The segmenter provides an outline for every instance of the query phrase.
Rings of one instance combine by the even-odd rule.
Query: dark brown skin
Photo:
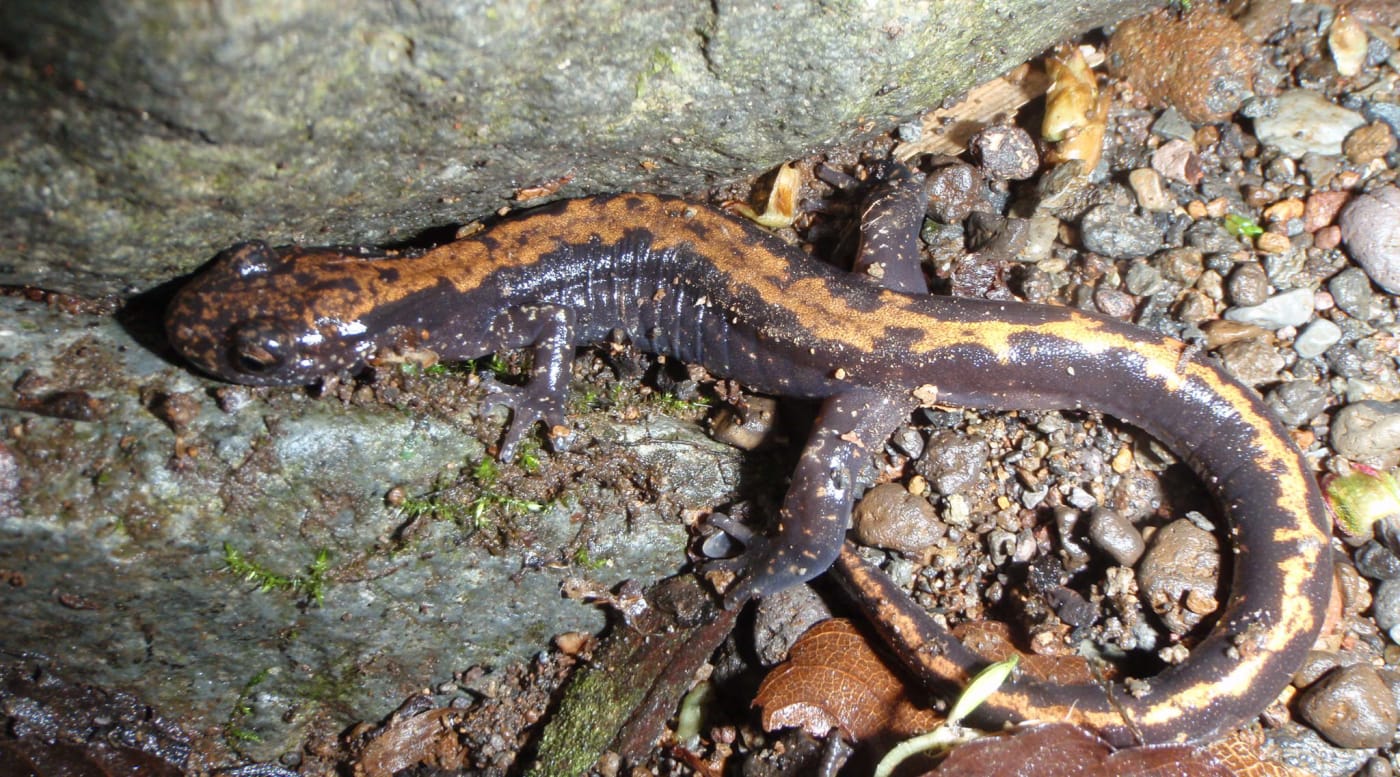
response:
[[[170,341],[198,367],[225,380],[261,385],[295,385],[358,369],[383,350],[427,348],[445,359],[473,359],[501,349],[534,348],[534,379],[523,389],[495,388],[491,401],[516,412],[500,451],[506,460],[535,421],[564,424],[563,399],[575,347],[621,328],[638,348],[692,362],[763,392],[825,400],[771,537],[754,536],[728,521],[719,525],[746,543],[744,555],[712,565],[737,576],[725,595],[729,607],[810,580],[834,563],[846,531],[860,466],[921,401],[991,409],[1095,409],[1140,426],[1184,456],[1219,499],[1235,548],[1232,592],[1215,628],[1181,663],[1136,687],[1044,686],[1019,677],[986,707],[996,720],[1066,720],[1087,725],[1117,745],[1202,739],[1247,721],[1278,696],[1316,639],[1331,586],[1329,524],[1318,490],[1302,458],[1257,395],[1179,341],[1078,310],[909,293],[922,205],[917,177],[897,168],[868,209],[859,267],[878,266],[886,287],[813,261],[768,234],[706,206],[655,195],[625,194],[560,202],[504,221],[480,234],[410,257],[371,257],[333,249],[270,248],[255,242],[232,247],[176,296],[166,317]],[[842,561],[847,584],[904,659],[937,686],[960,686],[981,665],[873,568]]]

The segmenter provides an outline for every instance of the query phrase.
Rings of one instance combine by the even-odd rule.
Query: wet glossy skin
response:
[[[1319,632],[1331,582],[1328,523],[1314,480],[1284,431],[1255,394],[1179,342],[1120,322],[1070,309],[917,294],[917,233],[922,214],[917,178],[898,171],[869,207],[860,266],[879,265],[883,284],[819,264],[757,228],[703,205],[655,195],[626,194],[565,201],[504,221],[478,235],[411,257],[372,257],[336,249],[271,249],[256,242],[232,248],[178,294],[167,313],[168,336],[184,356],[210,374],[241,383],[290,386],[359,367],[385,350],[428,349],[447,359],[475,358],[500,349],[530,347],[535,351],[533,380],[521,391],[498,390],[491,399],[516,411],[500,452],[507,459],[535,421],[564,424],[563,398],[575,345],[600,340],[619,328],[642,350],[667,354],[771,394],[825,399],[772,537],[754,536],[727,521],[720,526],[747,542],[744,556],[714,565],[736,575],[725,597],[730,606],[809,580],[831,566],[842,544],[856,492],[854,473],[921,401],[994,409],[1095,409],[1140,426],[1164,441],[1195,468],[1220,501],[1235,548],[1231,594],[1214,630],[1192,650],[1191,658],[1136,687],[1049,686],[1018,678],[983,709],[994,720],[1071,720],[1089,726],[1119,745],[1203,738],[1252,718],[1281,692]],[[980,662],[933,624],[877,571],[843,558],[846,582],[906,661],[937,686],[963,683]]]

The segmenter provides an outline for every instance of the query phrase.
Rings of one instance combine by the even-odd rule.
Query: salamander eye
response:
[[[285,362],[284,348],[277,338],[263,333],[256,326],[237,332],[234,336],[229,355],[231,365],[240,372],[252,376],[265,376],[279,369]]]
[[[243,372],[255,375],[265,374],[277,368],[282,362],[281,357],[268,349],[254,345],[239,348],[235,354],[235,364]]]

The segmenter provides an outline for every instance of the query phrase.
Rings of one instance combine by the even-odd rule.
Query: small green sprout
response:
[[[976,738],[981,733],[961,727],[961,721],[993,695],[1013,672],[1019,661],[1019,656],[1013,656],[1008,659],[991,664],[976,675],[954,704],[943,724],[929,732],[909,739],[899,744],[883,757],[874,773],[875,777],[889,777],[901,763],[916,754],[932,750],[945,750],[955,745]]]
[[[1224,219],[1224,227],[1231,236],[1253,238],[1263,234],[1264,230],[1254,221],[1249,217],[1236,214],[1227,214]]]

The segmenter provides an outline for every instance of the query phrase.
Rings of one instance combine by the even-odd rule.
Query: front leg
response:
[[[574,313],[571,308],[555,305],[535,305],[512,308],[502,313],[491,326],[493,337],[502,349],[529,347],[532,351],[532,367],[529,382],[523,387],[506,386],[494,381],[487,383],[488,397],[481,410],[485,413],[498,406],[509,408],[512,412],[497,458],[503,462],[511,461],[524,434],[533,428],[536,422],[543,421],[551,432],[564,426],[567,387],[575,355]]]
[[[856,493],[856,476],[913,408],[913,401],[868,388],[854,388],[824,401],[792,478],[774,536],[756,536],[741,524],[716,515],[714,524],[746,545],[740,556],[711,563],[710,568],[738,575],[725,593],[725,607],[737,607],[751,597],[771,595],[819,576],[834,562],[845,538]]]

